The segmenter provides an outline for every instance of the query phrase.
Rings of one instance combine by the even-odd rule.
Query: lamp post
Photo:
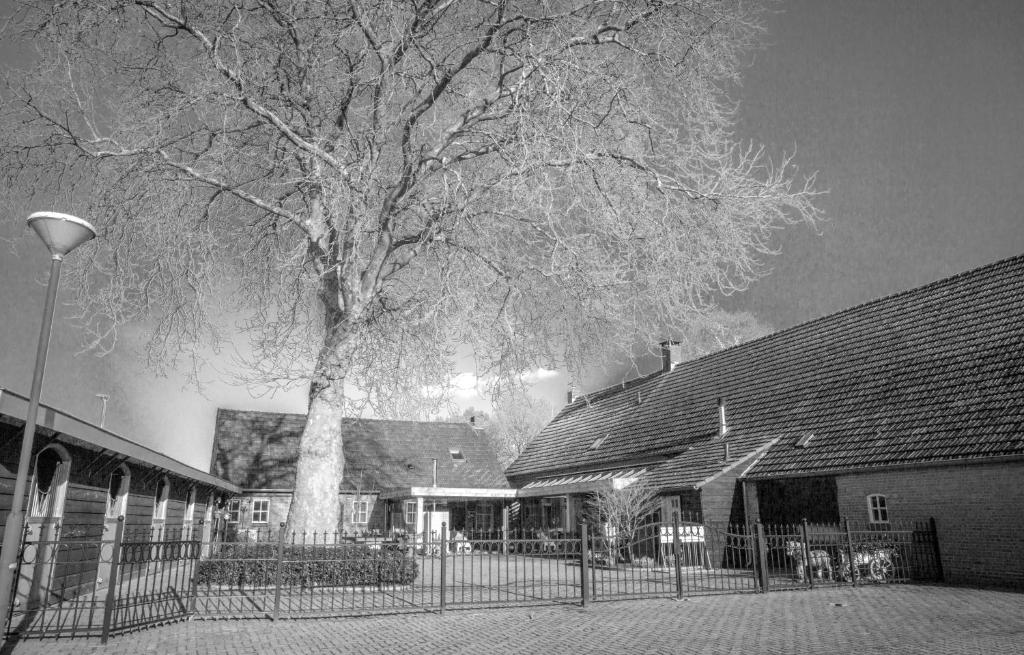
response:
[[[62,260],[66,254],[85,242],[95,237],[95,230],[88,222],[70,215],[53,212],[36,212],[29,216],[26,223],[33,228],[51,253],[51,265],[42,324],[40,331],[23,439],[10,512],[7,518],[0,557],[0,626],[5,628],[9,616],[14,574],[17,564],[17,555],[24,525],[24,503],[43,378]]]

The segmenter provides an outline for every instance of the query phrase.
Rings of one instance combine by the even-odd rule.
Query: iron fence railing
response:
[[[201,552],[201,527],[166,529],[159,527],[125,528],[123,518],[99,526],[64,525],[57,522],[26,527],[18,558],[11,613],[7,620],[7,634],[22,637],[100,636],[105,642],[109,635],[186,617],[194,611],[194,571]]]
[[[25,537],[21,550],[15,604],[7,631],[23,636],[108,635],[186,617],[268,618],[338,616],[445,610],[449,608],[589,602],[616,599],[775,591],[829,585],[942,580],[935,523],[864,525],[855,524],[725,525],[675,519],[670,523],[648,523],[629,535],[581,524],[573,533],[551,530],[448,531],[446,526],[428,535],[288,533],[283,527],[240,532],[233,540],[200,541],[201,529],[126,529],[120,520],[101,535],[63,526]]]

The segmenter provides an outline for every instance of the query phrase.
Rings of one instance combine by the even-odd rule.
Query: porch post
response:
[[[422,497],[416,497],[416,517],[414,538],[422,536],[422,541],[420,542],[425,544],[427,535],[424,533],[425,529],[424,518],[424,503]]]

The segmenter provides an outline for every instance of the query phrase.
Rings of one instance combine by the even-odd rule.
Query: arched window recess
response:
[[[62,518],[71,460],[66,450],[56,443],[43,449],[36,455],[31,490],[29,513],[30,518],[44,519]]]

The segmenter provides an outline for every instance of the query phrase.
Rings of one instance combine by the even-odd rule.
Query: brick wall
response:
[[[1024,462],[924,468],[841,476],[837,480],[839,510],[842,515],[856,521],[867,521],[867,495],[885,494],[890,521],[936,519],[943,569],[948,582],[966,585],[1024,587]]]
[[[239,521],[235,529],[269,528],[277,529],[281,523],[286,521],[293,493],[289,491],[248,492],[244,494]],[[349,534],[360,533],[370,530],[384,530],[384,501],[378,501],[376,494],[363,493],[359,499],[368,503],[368,521],[364,523],[355,523],[354,508],[355,494],[341,494],[341,506],[342,520],[338,530]],[[254,500],[269,500],[269,519],[266,523],[252,524],[252,509]]]

